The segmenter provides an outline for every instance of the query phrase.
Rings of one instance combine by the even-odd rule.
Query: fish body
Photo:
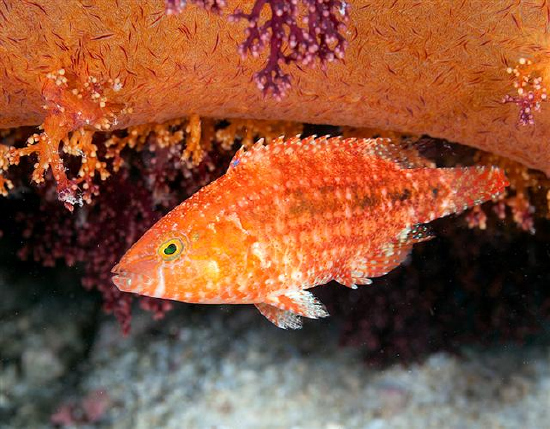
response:
[[[325,308],[307,289],[335,280],[348,287],[371,283],[371,279],[385,274],[400,264],[408,255],[413,244],[432,238],[426,223],[494,198],[509,184],[500,169],[487,167],[449,168],[432,168],[414,156],[409,157],[388,139],[296,138],[286,140],[280,138],[268,145],[258,142],[251,149],[238,151],[225,175],[205,187],[167,214],[138,240],[114,268],[114,282],[121,290],[155,297],[195,303],[254,304],[264,316],[281,328],[301,328],[301,317],[316,318],[327,316]]]

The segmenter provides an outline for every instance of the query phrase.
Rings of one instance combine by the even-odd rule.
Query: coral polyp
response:
[[[42,95],[45,102],[43,106],[48,115],[41,126],[42,132],[33,134],[27,138],[25,147],[17,148],[12,146],[8,149],[4,148],[1,153],[3,159],[0,169],[0,176],[12,165],[17,165],[23,157],[36,157],[31,180],[38,184],[44,183],[46,171],[50,170],[56,182],[58,197],[64,203],[66,208],[72,211],[75,205],[82,205],[83,201],[90,202],[93,196],[97,194],[97,187],[94,183],[95,176],[104,181],[109,175],[105,163],[97,159],[97,146],[92,142],[93,132],[109,130],[117,121],[117,114],[126,114],[129,110],[110,103],[105,93],[106,84],[111,87],[111,91],[116,90],[117,81],[102,82],[93,76],[83,79],[62,69],[46,74],[42,88]],[[81,157],[81,165],[75,177],[69,178],[60,152]],[[2,187],[4,195],[9,182],[5,182]]]
[[[507,68],[507,73],[511,75],[513,79],[513,85],[516,90],[516,95],[504,95],[503,103],[512,103],[518,106],[519,110],[518,123],[523,126],[531,125],[535,125],[535,113],[540,111],[542,103],[548,101],[548,94],[547,89],[544,85],[542,76],[539,68],[532,60],[524,58],[520,58],[516,66]]]

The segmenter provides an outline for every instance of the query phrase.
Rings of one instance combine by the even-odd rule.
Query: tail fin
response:
[[[495,198],[506,189],[509,183],[503,171],[495,167],[477,166],[462,168],[447,168],[437,169],[438,174],[431,174],[427,181],[431,189],[427,191],[428,199],[432,199],[431,204],[425,204],[424,213],[418,213],[420,223],[428,222],[434,219],[455,213],[459,213],[469,208]]]

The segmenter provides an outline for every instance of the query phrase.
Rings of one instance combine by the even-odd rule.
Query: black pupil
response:
[[[171,255],[175,253],[177,249],[177,247],[174,243],[170,244],[164,249],[164,253],[167,255]]]

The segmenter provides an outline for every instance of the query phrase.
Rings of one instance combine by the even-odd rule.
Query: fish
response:
[[[373,279],[384,275],[398,266],[407,258],[414,244],[431,239],[433,235],[427,223],[435,219],[464,211],[468,208],[498,197],[509,184],[505,174],[496,167],[483,166],[448,168],[437,168],[428,161],[386,138],[311,137],[278,138],[266,145],[262,139],[247,149],[239,148],[225,174],[184,201],[153,225],[127,252],[113,269],[113,282],[121,291],[190,303],[217,304],[253,304],[270,322],[283,329],[301,329],[304,318],[316,319],[328,316],[326,308],[308,289],[334,280],[350,288],[371,284]]]

